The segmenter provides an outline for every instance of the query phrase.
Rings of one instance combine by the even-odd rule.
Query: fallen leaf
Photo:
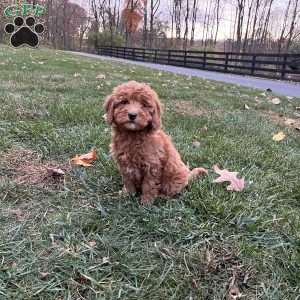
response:
[[[272,98],[271,101],[273,104],[277,105],[281,103],[281,100],[278,98]]]
[[[50,274],[51,273],[45,272],[39,272],[41,280],[42,279],[43,279],[47,278]]]
[[[194,141],[192,144],[194,148],[199,148],[201,144],[200,143],[199,141]]]
[[[73,158],[72,157],[71,162],[72,164],[81,166],[88,167],[92,166],[92,164],[91,163],[96,160],[96,151],[94,148],[92,151],[86,154],[80,155],[81,156],[77,155]]]
[[[159,71],[158,76],[162,76],[162,72],[160,72]]]
[[[242,295],[238,287],[237,286],[234,286],[230,287],[230,288],[228,292],[228,300],[234,300],[239,299],[243,296]]]
[[[104,79],[107,77],[103,74],[98,74],[96,77],[96,79],[102,80],[100,79]]]
[[[76,78],[81,76],[81,74],[79,73],[73,73],[75,74],[72,76]]]
[[[282,132],[283,131],[279,132],[276,134],[274,134],[272,139],[275,141],[281,141],[287,136]]]
[[[245,103],[244,107],[247,111],[248,110],[251,108],[246,104]]]
[[[220,177],[219,177],[212,182],[218,183],[229,182],[230,182],[230,185],[226,187],[228,191],[241,191],[244,189],[245,185],[245,183],[244,178],[240,179],[237,178],[238,172],[231,172],[226,169],[222,170],[218,167],[217,163],[216,165],[213,166],[213,168],[216,173],[220,175]]]
[[[47,167],[46,170],[47,168],[47,172],[49,176],[54,176],[52,177],[58,176],[62,176],[66,173],[61,169],[59,168],[55,168]]]
[[[18,208],[19,209],[11,210],[10,209],[11,214],[13,214],[18,220],[22,220],[24,218],[24,214],[22,210]]]
[[[105,264],[109,263],[110,259],[109,261],[109,257],[103,257],[102,262],[104,264]]]
[[[97,243],[96,242],[95,240],[90,240],[92,241],[88,242],[88,245],[93,248],[95,247]]]
[[[261,102],[257,96],[255,98],[255,102],[257,102],[259,104]]]
[[[294,125],[296,122],[296,120],[290,118],[286,118],[288,119],[285,119],[284,123],[286,124],[284,125],[290,126]]]

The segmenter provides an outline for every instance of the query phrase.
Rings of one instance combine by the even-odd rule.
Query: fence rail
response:
[[[224,52],[196,51],[174,50],[137,48],[121,47],[101,47],[97,50],[99,55],[103,55],[139,61],[147,62],[192,68],[213,71],[243,75],[247,75],[275,79],[300,81],[300,54],[275,54]]]

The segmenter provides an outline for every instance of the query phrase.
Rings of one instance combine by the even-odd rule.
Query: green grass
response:
[[[50,50],[16,50],[0,45],[0,227],[0,299],[181,299],[223,299],[227,297],[229,283],[234,281],[246,299],[298,299],[300,294],[300,149],[299,134],[296,130],[276,124],[262,112],[270,111],[295,118],[295,107],[300,106],[300,99],[281,98],[281,104],[276,106],[268,102],[262,92],[230,85],[154,71],[140,67],[84,58]],[[120,196],[118,192],[122,186],[120,177],[113,162],[108,155],[109,133],[103,118],[102,100],[117,85],[130,79],[148,82],[157,91],[164,105],[164,128],[172,137],[183,158],[191,167],[202,166],[210,169],[209,177],[193,182],[177,199],[157,200],[152,207],[141,207],[136,198]],[[93,168],[69,170],[61,184],[19,184],[15,179],[29,161],[22,162],[25,149],[40,157],[40,165],[51,161],[64,165],[74,154],[87,152],[93,147],[97,148],[98,158]],[[215,176],[211,168],[216,163],[245,177],[247,185],[242,193],[227,193],[225,186],[212,183]],[[288,136],[283,142],[274,142],[271,135],[282,130]],[[19,159],[19,169],[15,169],[14,155]],[[95,79],[98,74],[106,74],[105,80]],[[201,145],[198,149],[191,145],[199,140]],[[255,100],[255,96],[262,100],[259,105]],[[245,102],[249,106],[249,110],[244,109]]]

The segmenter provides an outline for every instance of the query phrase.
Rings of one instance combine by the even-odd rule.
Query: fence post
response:
[[[123,47],[123,57],[125,60],[126,56],[126,49],[127,48]]]
[[[143,61],[145,61],[145,53],[146,49],[144,47],[143,49]]]
[[[155,49],[154,62],[155,63],[157,63],[157,49]]]
[[[287,55],[284,55],[283,59],[283,63],[281,73],[281,79],[285,79],[286,70],[287,62]]]
[[[132,53],[132,59],[135,60],[135,48],[133,48]]]
[[[187,60],[187,51],[185,48],[184,53],[184,66],[186,66]]]
[[[168,50],[168,66],[170,63],[171,50]]]
[[[208,53],[204,52],[203,59],[203,69],[206,69],[206,58],[207,54]]]
[[[255,71],[256,59],[256,55],[253,55],[252,60],[251,71],[251,75],[254,75]]]
[[[226,53],[225,60],[225,72],[228,72],[228,67],[229,53]]]

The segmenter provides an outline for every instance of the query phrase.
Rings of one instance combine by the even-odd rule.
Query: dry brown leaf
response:
[[[96,151],[94,148],[92,151],[86,154],[81,155],[77,155],[73,158],[71,159],[71,163],[75,165],[86,167],[91,167],[92,165],[91,163],[96,160]]]
[[[273,98],[270,100],[273,104],[277,105],[281,103],[281,100],[278,98]]]
[[[244,189],[245,185],[245,183],[244,178],[240,179],[237,178],[238,172],[231,172],[226,169],[222,170],[218,167],[217,163],[216,165],[213,166],[213,168],[216,173],[220,175],[220,177],[219,177],[212,182],[218,183],[229,182],[230,182],[230,185],[226,187],[228,191],[241,191]]]
[[[19,209],[10,210],[10,213],[14,215],[17,219],[18,220],[23,220],[24,218],[24,213],[21,209],[17,208]]]
[[[285,125],[290,126],[294,125],[296,122],[296,120],[295,119],[287,118],[286,120],[285,118],[285,122],[284,120]]]
[[[242,295],[238,287],[237,286],[234,286],[230,287],[230,288],[228,292],[228,300],[234,300],[239,299],[243,296]]]
[[[106,75],[104,74],[98,74],[96,77],[96,79],[101,80],[106,78]]]
[[[54,177],[59,176],[57,177],[65,175],[65,173],[62,169],[58,168],[47,167],[46,170],[47,168],[47,172],[49,176],[53,176]]]
[[[193,147],[195,148],[199,148],[201,145],[199,141],[194,141],[192,144]]]
[[[281,131],[281,132],[276,133],[278,134],[274,134],[272,139],[275,141],[283,141],[281,140],[285,139],[286,135]]]
[[[43,279],[47,278],[50,274],[51,273],[45,272],[39,272],[41,280],[42,279]]]
[[[80,156],[76,155],[75,157],[71,159],[71,163],[75,165],[86,167],[90,167],[93,165],[89,163],[88,163],[81,159],[80,160]]]
[[[108,264],[110,261],[109,257],[103,257],[102,260],[102,264]]]
[[[88,245],[93,248],[97,245],[97,244],[95,240],[92,240],[88,242]]]

